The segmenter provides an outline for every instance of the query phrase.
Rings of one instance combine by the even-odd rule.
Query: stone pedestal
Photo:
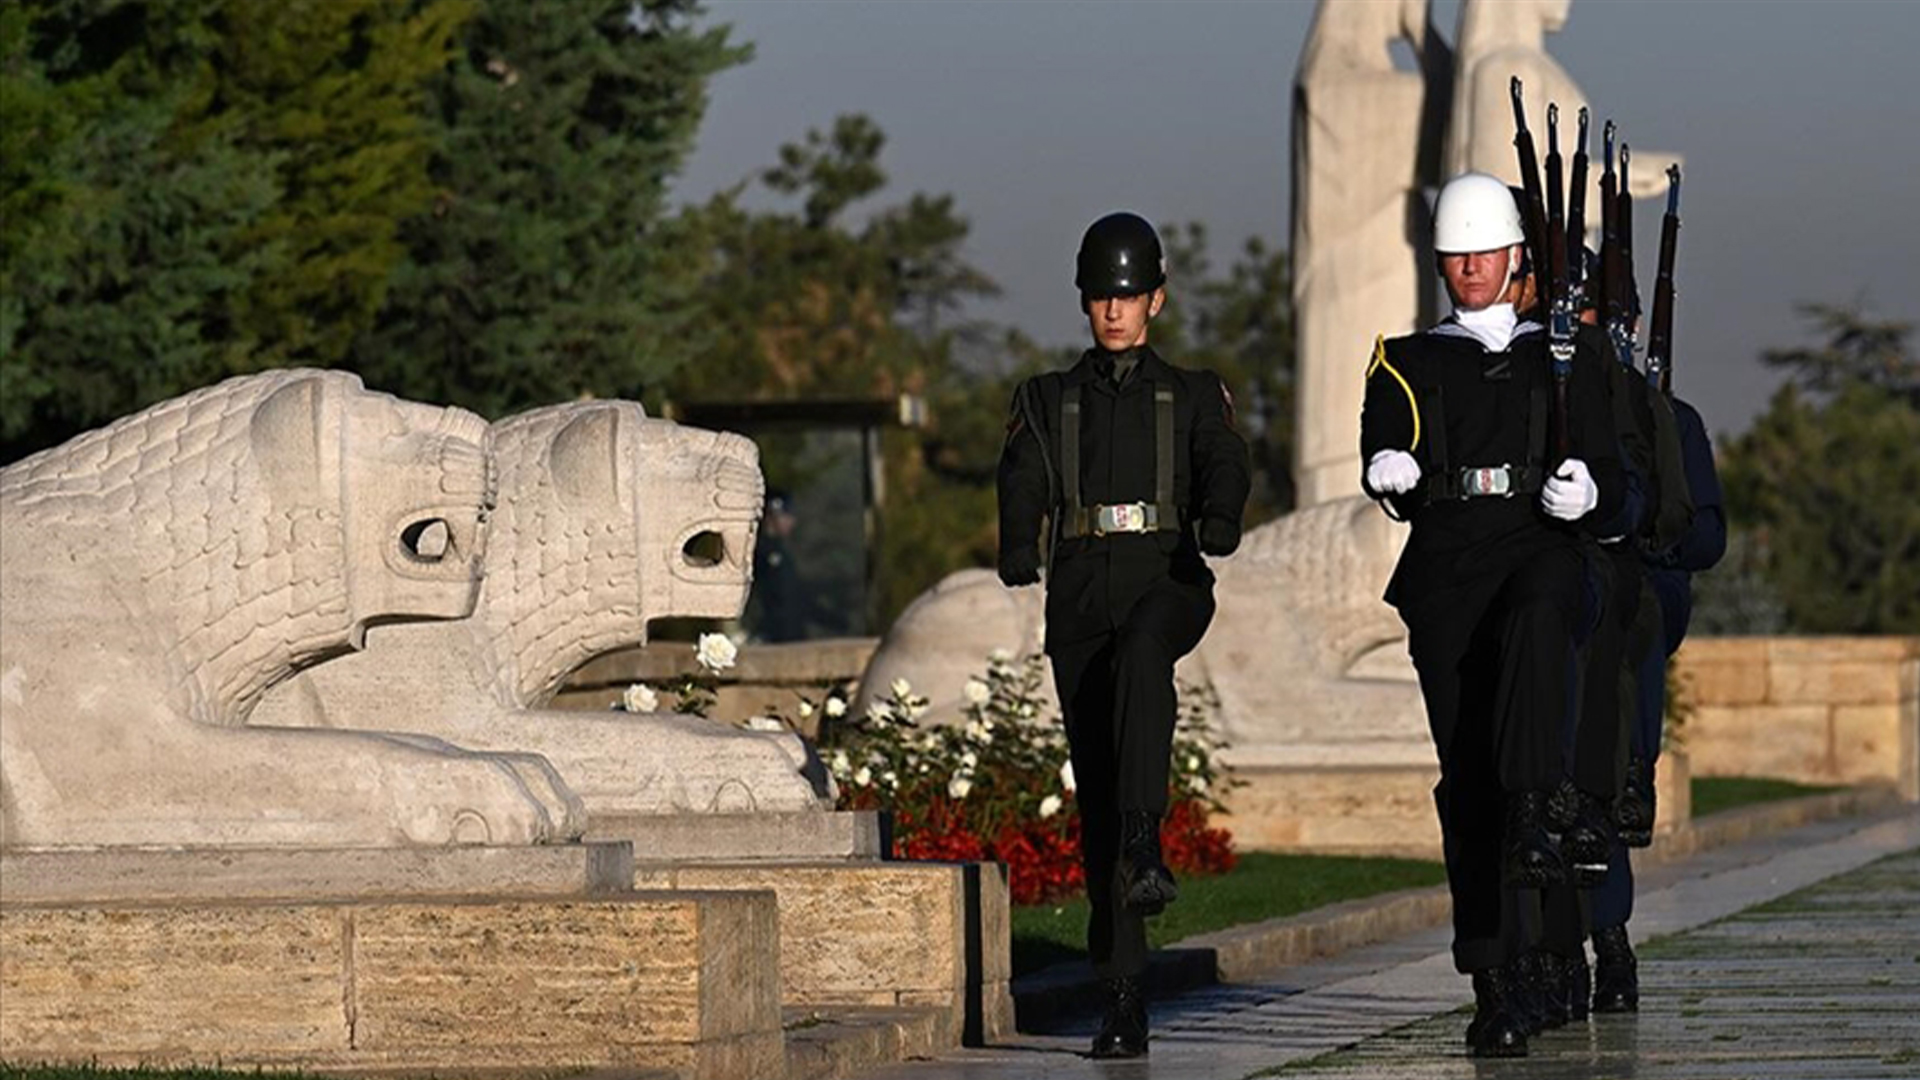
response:
[[[774,897],[761,892],[630,894],[602,897],[7,905],[0,912],[0,1050],[10,1062],[92,1060],[104,1065],[222,1065],[362,1070],[644,1067],[679,1078],[777,1077],[785,1067],[778,994],[778,942]]]
[[[1013,1032],[1008,881],[1001,865],[856,861],[771,864],[637,864],[635,883],[639,889],[770,890],[778,897],[782,1003],[793,1007],[933,1007],[946,1015],[944,1043],[989,1041]]]

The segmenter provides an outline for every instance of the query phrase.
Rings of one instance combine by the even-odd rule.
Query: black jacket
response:
[[[1205,589],[1213,582],[1194,537],[1199,523],[1212,518],[1237,538],[1251,481],[1247,447],[1233,426],[1231,398],[1223,382],[1213,372],[1180,370],[1143,346],[1137,369],[1118,387],[1111,381],[1112,354],[1089,349],[1072,369],[1031,377],[1016,393],[998,473],[1001,549],[1005,551],[1042,544],[1045,522],[1059,522],[1062,494],[1061,402],[1068,388],[1078,386],[1082,405],[1079,471],[1083,506],[1154,501],[1156,480],[1155,387],[1171,387],[1174,395],[1173,501],[1181,516],[1176,528],[1151,533],[1049,538],[1048,641],[1072,641],[1113,629],[1148,586],[1164,577]]]
[[[1379,450],[1409,450],[1421,466],[1422,478],[1415,490],[1388,500],[1413,527],[1385,598],[1406,607],[1449,585],[1489,573],[1501,573],[1545,546],[1578,541],[1580,533],[1591,533],[1618,515],[1626,486],[1605,380],[1605,357],[1595,349],[1592,335],[1580,335],[1568,394],[1571,455],[1586,463],[1599,491],[1598,505],[1575,523],[1562,523],[1542,511],[1537,490],[1505,498],[1430,500],[1429,490],[1437,470],[1436,447],[1444,441],[1448,469],[1536,463],[1549,474],[1558,469],[1551,428],[1552,377],[1546,335],[1536,324],[1523,323],[1505,352],[1489,352],[1478,340],[1438,329],[1385,341],[1369,369],[1362,416],[1362,471]],[[1539,425],[1539,395],[1545,395],[1545,427]]]

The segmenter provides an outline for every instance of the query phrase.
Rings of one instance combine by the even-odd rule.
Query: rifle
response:
[[[1555,295],[1564,292],[1569,281],[1569,251],[1566,228],[1566,207],[1563,160],[1559,148],[1557,103],[1549,103],[1547,112],[1548,150],[1545,164],[1546,182],[1548,270],[1555,283],[1552,289]]]
[[[1516,126],[1515,145],[1517,150],[1525,204],[1522,208],[1525,242],[1536,280],[1536,288],[1544,279],[1548,261],[1545,243],[1546,233],[1545,211],[1536,149],[1526,120],[1521,79],[1515,75],[1510,81],[1510,93]]]
[[[1574,354],[1573,310],[1566,286],[1566,253],[1563,235],[1556,237],[1555,230],[1564,230],[1564,223],[1556,220],[1550,225],[1546,220],[1541,191],[1541,179],[1532,137],[1526,123],[1520,78],[1513,77],[1510,86],[1516,125],[1515,141],[1533,242],[1535,280],[1541,291],[1539,299],[1549,313],[1549,347],[1554,387],[1552,424],[1557,454],[1562,460],[1571,454],[1568,391]],[[1557,175],[1557,108],[1549,105],[1550,167]],[[1558,204],[1558,185],[1556,181],[1554,202]]]
[[[1618,310],[1624,310],[1626,305],[1626,280],[1622,273],[1618,215],[1620,201],[1618,179],[1614,170],[1615,146],[1615,126],[1610,119],[1603,128],[1603,169],[1600,182],[1601,193],[1602,241],[1600,255],[1601,266],[1596,297],[1596,307],[1603,328],[1611,328]]]
[[[1589,110],[1583,106],[1578,112],[1578,148],[1572,160],[1572,174],[1568,198],[1566,242],[1569,255],[1569,289],[1576,310],[1582,309],[1588,284],[1584,254],[1585,228],[1585,212],[1589,163],[1588,153],[1589,135]]]
[[[1630,149],[1623,141],[1619,151],[1618,208],[1616,218],[1618,249],[1617,263],[1620,285],[1618,293],[1610,293],[1610,307],[1607,320],[1607,329],[1622,364],[1632,370],[1636,339],[1636,314],[1632,309],[1635,275],[1633,262],[1632,199],[1629,190]]]
[[[1663,218],[1657,275],[1654,292],[1647,357],[1647,377],[1650,387],[1663,394],[1670,395],[1673,303],[1674,299],[1673,276],[1679,227],[1679,202],[1681,174],[1677,163],[1667,170],[1669,185],[1667,209]]]

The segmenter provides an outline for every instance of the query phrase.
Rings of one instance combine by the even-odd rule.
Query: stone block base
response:
[[[770,890],[778,897],[782,1002],[789,1007],[932,1007],[946,1012],[945,1044],[986,1042],[1013,1031],[1008,883],[1000,864],[869,862],[638,864],[635,883],[641,889]]]
[[[785,1066],[779,1002],[778,937],[774,899],[768,891],[686,892],[597,897],[27,905],[0,906],[0,1056],[12,1062],[92,1060],[104,1065],[209,1063],[336,1070],[471,1070],[642,1067],[678,1077],[722,1079],[781,1076]]]
[[[1232,832],[1237,846],[1252,850],[1400,856],[1429,859],[1440,858],[1441,838],[1432,792],[1438,780],[1437,766],[1352,766],[1323,765],[1295,767],[1242,767],[1232,774],[1246,785],[1232,789],[1225,798],[1230,812],[1219,823]]]
[[[1232,832],[1237,847],[1250,850],[1405,857],[1438,860],[1441,856],[1441,835],[1432,791],[1439,778],[1437,766],[1344,767],[1325,765],[1297,767],[1241,767],[1233,775],[1246,784],[1230,791],[1226,799],[1230,813],[1219,822]],[[1690,774],[1685,753],[1675,750],[1663,754],[1656,770],[1658,833],[1668,833],[1684,826],[1690,818]]]

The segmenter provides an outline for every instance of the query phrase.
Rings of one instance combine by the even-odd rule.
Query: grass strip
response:
[[[1752,804],[1827,793],[1842,789],[1837,786],[1806,785],[1782,779],[1758,777],[1694,777],[1690,783],[1692,815],[1697,818]]]
[[[1161,916],[1148,920],[1149,943],[1157,948],[1194,935],[1295,914],[1336,903],[1411,887],[1437,885],[1446,879],[1440,863],[1405,859],[1302,855],[1243,852],[1235,869],[1220,876],[1182,878],[1179,899]],[[1013,971],[1016,976],[1067,960],[1084,958],[1088,906],[1083,898],[1063,903],[1017,907],[1011,913]]]

